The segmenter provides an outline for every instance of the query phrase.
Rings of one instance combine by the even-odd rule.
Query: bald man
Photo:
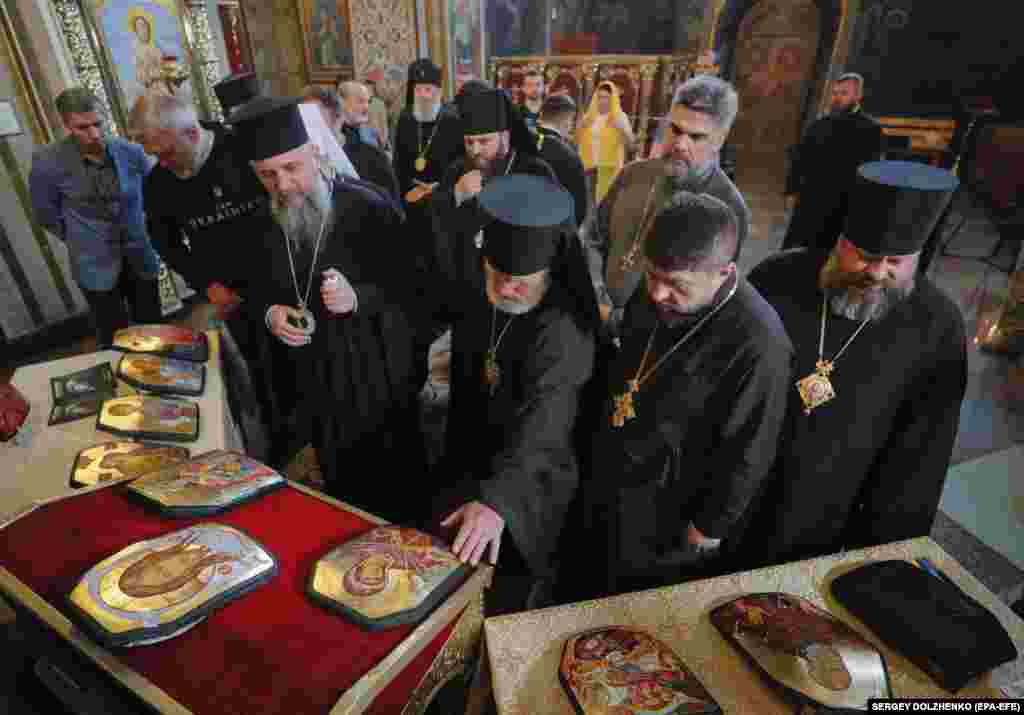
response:
[[[382,143],[378,132],[369,125],[369,113],[370,93],[366,86],[355,81],[342,82],[337,89],[340,100],[340,132],[344,142],[344,149],[362,179],[370,181],[384,188],[396,199],[399,195],[398,181],[390,160],[381,147]]]

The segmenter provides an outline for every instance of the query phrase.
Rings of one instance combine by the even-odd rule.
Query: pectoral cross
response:
[[[617,428],[623,427],[627,421],[636,417],[633,396],[639,389],[639,381],[634,379],[627,382],[628,387],[627,391],[618,395],[613,397],[614,403],[614,411],[611,420],[613,426]]]
[[[484,379],[489,389],[490,394],[493,396],[500,382],[501,376],[501,371],[496,359],[496,355],[494,351],[489,350],[486,355],[484,366]]]
[[[183,237],[183,242],[186,248],[190,253],[191,251],[191,243],[189,238],[186,234]]]

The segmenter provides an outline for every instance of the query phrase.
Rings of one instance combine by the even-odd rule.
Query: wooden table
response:
[[[1001,697],[997,688],[1024,679],[1024,622],[932,540],[925,537],[858,551],[610,598],[489,619],[485,621],[485,642],[495,700],[501,715],[574,715],[573,709],[557,678],[563,644],[573,634],[587,629],[615,625],[640,627],[666,643],[683,659],[727,714],[791,715],[792,709],[759,680],[758,675],[715,629],[707,616],[712,608],[746,593],[780,591],[802,596],[845,621],[881,650],[887,661],[893,694],[899,698],[920,697],[947,698],[952,696],[939,688],[925,673],[888,647],[833,599],[827,587],[834,577],[868,561],[927,557],[998,618],[1012,638],[1021,656],[962,689],[955,697]]]
[[[50,379],[107,362],[115,370],[123,353],[116,351],[101,351],[17,368],[11,382],[30,403],[29,424],[32,431],[28,446],[18,446],[12,441],[0,444],[0,525],[8,517],[37,502],[66,494],[72,490],[69,484],[71,467],[79,451],[95,444],[126,439],[95,429],[96,416],[52,426],[47,425],[51,406]],[[200,411],[200,433],[196,442],[172,443],[187,447],[193,455],[216,449],[242,449],[241,441],[231,413],[227,406],[221,367],[220,337],[216,331],[208,331],[209,355],[204,393],[200,396],[187,398],[198,403]],[[118,395],[138,394],[135,389],[119,381]]]

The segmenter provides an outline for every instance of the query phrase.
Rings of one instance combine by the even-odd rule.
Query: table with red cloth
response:
[[[482,594],[491,577],[489,566],[472,570],[464,583],[421,624],[370,632],[313,602],[305,593],[313,564],[332,548],[384,522],[291,481],[285,487],[220,515],[179,519],[158,515],[127,495],[124,484],[104,485],[50,500],[0,530],[0,589],[20,612],[27,612],[38,624],[152,708],[173,713],[278,713],[294,715],[333,713],[421,713],[441,684],[473,664],[482,626]],[[191,630],[160,644],[107,651],[89,638],[68,619],[67,595],[86,571],[110,555],[135,542],[149,539],[202,522],[213,522],[241,529],[262,544],[277,559],[279,571],[270,582],[213,613]]]

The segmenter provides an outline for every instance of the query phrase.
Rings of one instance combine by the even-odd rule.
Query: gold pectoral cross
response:
[[[804,412],[807,416],[816,408],[832,400],[836,395],[834,388],[829,377],[834,368],[834,362],[819,359],[816,364],[814,373],[802,379],[796,383],[797,388],[804,405]]]
[[[489,389],[490,394],[493,396],[500,382],[501,376],[501,371],[497,361],[495,351],[489,350],[486,355],[484,365],[484,380]]]
[[[624,269],[631,270],[636,264],[636,256],[635,245],[621,260],[621,264]]]
[[[627,421],[636,417],[633,396],[639,389],[639,381],[635,379],[627,382],[628,387],[627,391],[613,397],[614,403],[614,411],[611,420],[613,427],[620,428],[624,426]]]

